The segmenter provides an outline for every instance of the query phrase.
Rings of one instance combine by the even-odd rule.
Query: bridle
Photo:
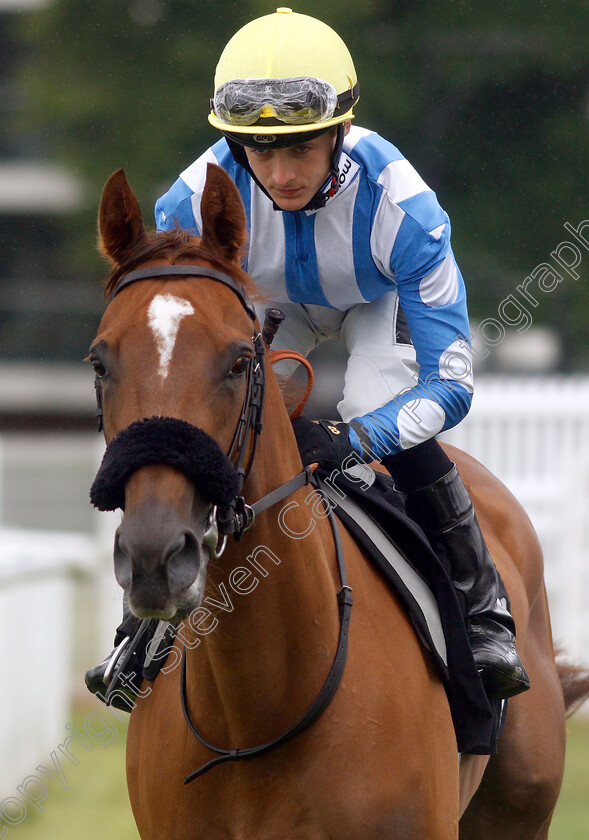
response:
[[[252,338],[254,352],[248,364],[244,401],[227,458],[234,465],[238,479],[238,490],[233,500],[223,508],[212,507],[208,530],[204,539],[211,554],[218,558],[224,548],[227,535],[231,534],[239,540],[246,529],[252,526],[256,516],[289,496],[298,489],[310,483],[321,493],[312,476],[312,470],[307,466],[297,475],[251,505],[246,504],[241,492],[254,460],[258,439],[261,432],[265,390],[265,353],[264,338],[269,345],[281,319],[279,312],[268,318],[262,331],[255,331]],[[303,716],[283,734],[272,741],[245,749],[230,749],[218,748],[204,740],[191,720],[186,695],[186,650],[183,651],[180,683],[182,710],[190,731],[203,745],[218,755],[185,778],[185,784],[199,777],[218,764],[262,755],[296,737],[315,722],[331,702],[342,678],[347,656],[348,635],[352,603],[352,591],[348,583],[338,526],[329,500],[322,494],[333,535],[341,586],[337,594],[340,628],[337,650],[330,671],[322,688]],[[228,274],[213,268],[184,264],[146,267],[126,273],[117,281],[109,298],[109,304],[121,290],[139,280],[177,276],[202,276],[221,282],[235,293],[255,326],[256,312],[240,284]],[[103,430],[102,415],[102,384],[98,375],[95,380],[99,432]],[[217,545],[218,532],[224,536],[220,552]],[[192,427],[207,438],[205,431]]]
[[[249,358],[246,374],[246,386],[243,404],[227,457],[227,466],[236,471],[238,488],[234,498],[227,504],[212,509],[205,540],[208,548],[217,558],[221,553],[214,545],[219,533],[224,537],[232,534],[237,540],[253,523],[256,516],[310,482],[312,472],[307,468],[292,479],[251,505],[247,504],[242,494],[243,486],[253,464],[259,436],[261,432],[266,380],[265,369],[265,342],[269,345],[283,317],[280,310],[271,310],[266,311],[266,320],[262,332],[255,330],[252,339],[254,353]],[[152,266],[133,270],[119,277],[108,299],[108,305],[126,287],[141,280],[171,277],[188,277],[201,276],[222,283],[234,292],[254,325],[257,318],[255,309],[241,285],[227,273],[211,267],[183,264],[179,265]],[[98,430],[103,432],[103,414],[102,381],[97,373],[94,384],[96,393]],[[217,447],[216,442],[200,429],[199,434],[208,438],[210,447]],[[167,418],[150,418],[153,427]],[[119,434],[124,435],[134,428],[130,427]],[[117,442],[116,437],[107,447],[107,457],[109,446]],[[114,509],[97,505],[101,510]]]
[[[246,374],[246,384],[243,404],[227,457],[233,465],[238,477],[238,492],[230,505],[222,509],[215,510],[215,522],[211,522],[211,528],[217,528],[222,535],[234,534],[238,536],[252,524],[255,514],[252,508],[246,505],[241,492],[254,460],[258,439],[262,429],[262,419],[265,391],[265,351],[262,333],[255,331],[252,337],[254,354],[249,359]],[[183,264],[179,265],[153,266],[137,269],[123,275],[116,283],[108,299],[109,304],[125,287],[142,280],[169,277],[186,277],[203,276],[221,283],[230,288],[237,297],[255,326],[257,312],[240,284],[228,274],[215,268]],[[99,431],[103,431],[103,406],[101,377],[97,374],[94,382],[97,406],[96,416]]]

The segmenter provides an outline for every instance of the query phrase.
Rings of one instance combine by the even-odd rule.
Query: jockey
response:
[[[506,698],[529,688],[529,678],[515,648],[515,624],[509,611],[506,591],[487,549],[467,489],[434,436],[460,422],[470,409],[473,390],[468,318],[464,283],[450,247],[450,222],[435,195],[397,148],[375,133],[352,124],[359,88],[353,61],[344,42],[330,27],[311,17],[282,8],[250,22],[231,37],[217,65],[209,121],[224,136],[187,168],[156,205],[156,224],[161,231],[179,226],[200,234],[200,203],[209,161],[226,169],[241,194],[248,222],[249,244],[245,266],[265,297],[264,306],[275,306],[286,315],[272,346],[307,354],[320,342],[335,335],[349,353],[342,399],[337,407],[342,422],[295,420],[293,424],[303,462],[339,463],[353,450],[365,460],[381,460],[404,499],[407,514],[423,529],[450,576],[462,606],[474,658],[489,696]]]

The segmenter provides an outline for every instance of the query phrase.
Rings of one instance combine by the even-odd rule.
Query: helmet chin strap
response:
[[[345,136],[345,124],[340,122],[337,126],[336,140],[330,162],[330,167],[328,177],[317,192],[301,210],[306,211],[314,211],[324,207],[328,199],[334,196],[339,188],[339,163]],[[286,212],[278,206],[256,176],[250,165],[245,151],[245,147],[226,135],[224,135],[235,161],[246,169],[263,193],[270,199],[274,210]]]
[[[256,176],[249,163],[244,146],[238,143],[226,135],[224,136],[229,147],[235,162],[244,167],[264,194],[272,201],[273,209],[276,210],[280,210],[268,192]]]
[[[304,209],[309,210],[319,209],[325,205],[328,199],[332,197],[336,194],[340,187],[339,176],[339,165],[345,134],[345,124],[340,122],[337,126],[336,140],[331,158],[329,176],[325,183],[322,187],[315,195]],[[315,206],[309,206],[315,202],[317,202]]]

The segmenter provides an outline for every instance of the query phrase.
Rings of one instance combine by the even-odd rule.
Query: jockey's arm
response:
[[[385,405],[354,420],[360,423],[369,440],[372,453],[377,458],[395,454],[431,439],[437,434],[456,425],[469,412],[472,396],[472,358],[469,343],[469,326],[464,283],[450,247],[450,222],[444,213],[445,223],[429,233],[411,217],[406,217],[390,256],[390,271],[396,281],[400,304],[406,316],[419,367],[419,376],[414,386],[398,394]],[[350,441],[358,450],[362,445],[351,421]],[[369,443],[364,435],[364,451]]]

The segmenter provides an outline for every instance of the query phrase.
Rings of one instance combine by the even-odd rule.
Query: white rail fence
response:
[[[544,551],[545,573],[555,638],[572,655],[585,660],[589,657],[589,377],[518,378],[489,376],[478,379],[471,413],[459,426],[444,435],[444,439],[477,458],[505,483],[523,505],[537,530]]]
[[[96,542],[87,535],[1,528],[0,533],[0,673],[0,799],[15,793],[16,786],[35,770],[35,766],[63,742],[71,703],[71,665],[76,629],[72,620],[75,581],[77,577],[91,573],[96,565]]]

